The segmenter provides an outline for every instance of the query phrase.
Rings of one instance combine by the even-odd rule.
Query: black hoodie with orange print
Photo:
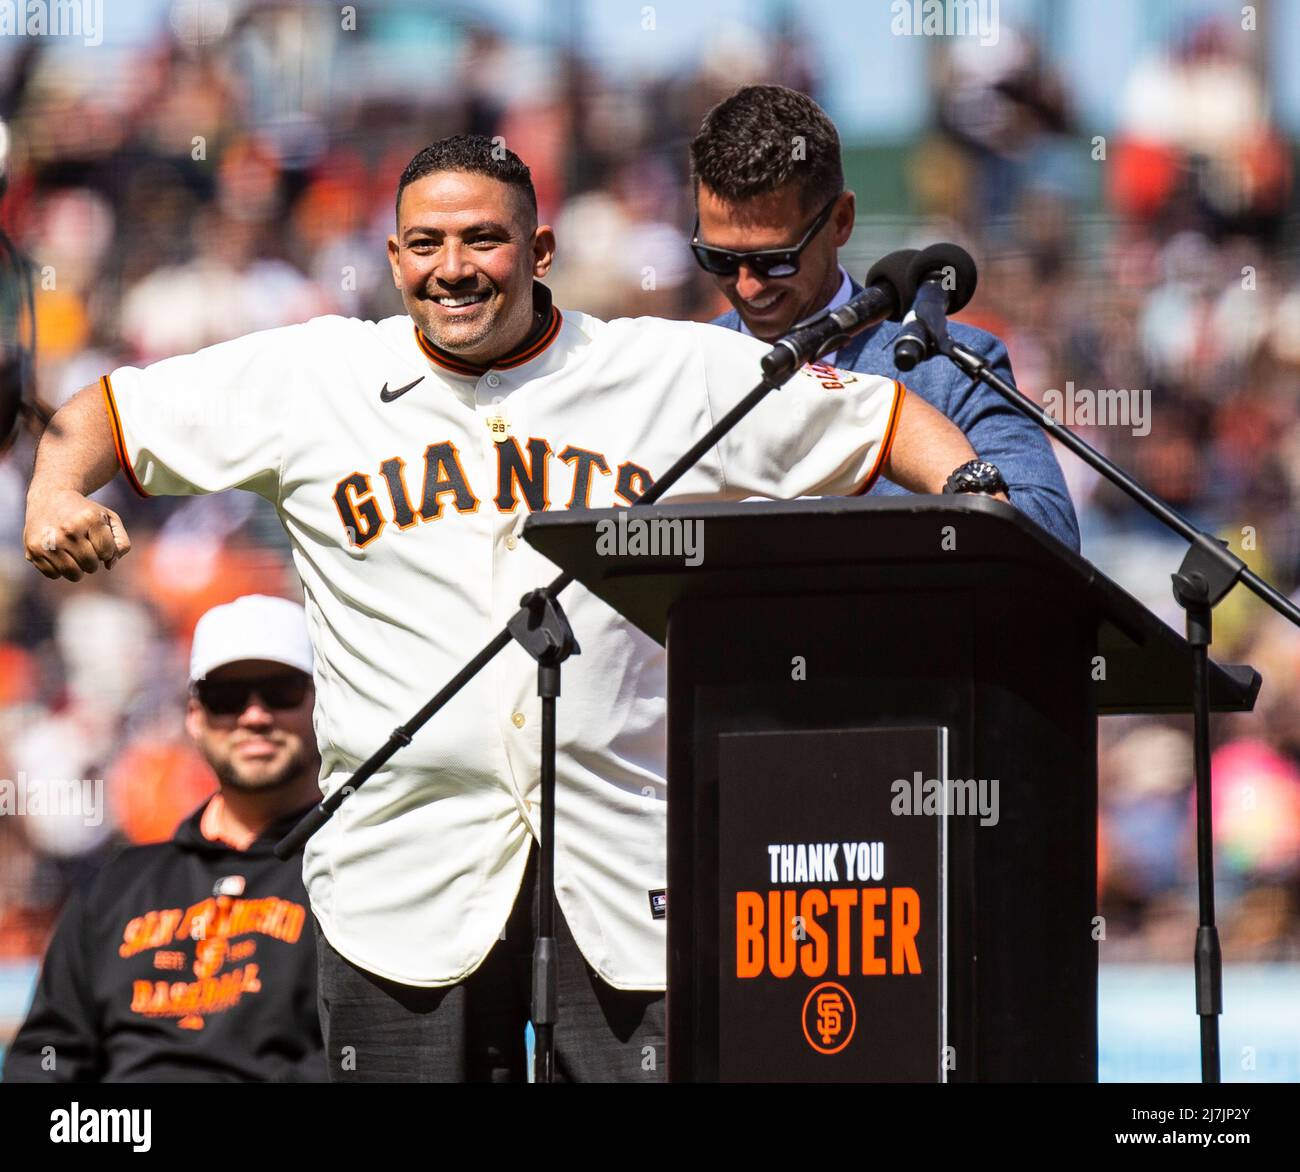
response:
[[[265,830],[244,852],[204,836],[200,826],[207,802],[183,822],[170,842],[125,848],[69,901],[47,950],[31,1008],[5,1057],[4,1080],[52,1082],[327,1081],[316,996],[316,953],[299,857],[282,862],[273,853],[274,845],[305,811],[293,813]]]

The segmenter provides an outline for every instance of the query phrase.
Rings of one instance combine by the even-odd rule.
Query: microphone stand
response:
[[[384,745],[362,763],[349,779],[309,812],[276,844],[275,855],[284,860],[301,850],[307,840],[331,818],[336,810],[400,749],[410,744],[415,734],[514,639],[538,662],[538,692],[543,704],[540,829],[538,880],[540,910],[533,964],[531,1013],[535,1034],[534,1077],[537,1082],[554,1081],[554,1026],[558,1015],[554,926],[554,842],[556,698],[560,695],[561,663],[580,649],[556,597],[575,579],[566,571],[545,586],[529,592],[521,600],[521,610],[412,717],[393,731]],[[652,505],[772,391],[786,382],[811,357],[826,352],[826,339],[796,331],[794,344],[784,338],[763,360],[764,378],[634,502],[632,507]],[[848,333],[856,333],[886,318],[889,308],[852,325]]]
[[[1197,839],[1198,923],[1194,951],[1196,1011],[1200,1019],[1201,1078],[1207,1085],[1220,1083],[1219,1018],[1222,1013],[1222,957],[1215,919],[1209,721],[1208,648],[1212,641],[1213,609],[1239,581],[1294,625],[1300,626],[1300,609],[1226,548],[1226,543],[1200,530],[992,370],[985,360],[949,337],[943,303],[918,294],[913,311],[924,326],[932,349],[953,362],[963,373],[988,386],[1189,543],[1188,551],[1172,581],[1175,599],[1186,612],[1187,641],[1192,649],[1192,666]]]

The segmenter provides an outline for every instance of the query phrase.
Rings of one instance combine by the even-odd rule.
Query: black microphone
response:
[[[906,373],[931,355],[938,336],[936,326],[946,315],[957,312],[971,300],[977,285],[977,270],[971,255],[955,244],[941,243],[929,247],[914,256],[908,278],[915,290],[913,308],[904,321],[904,327],[893,343],[895,367]],[[941,332],[946,338],[946,327]]]
[[[929,336],[925,327],[916,316],[914,308],[903,321],[903,327],[893,342],[894,354],[894,364],[899,371],[907,372],[911,370],[920,362],[929,357]]]
[[[912,300],[915,289],[910,276],[918,250],[904,249],[891,253],[876,262],[868,273],[866,289],[833,311],[825,311],[799,324],[780,340],[762,360],[762,369],[769,379],[785,377],[805,364],[839,348],[853,336],[886,319],[899,321]]]

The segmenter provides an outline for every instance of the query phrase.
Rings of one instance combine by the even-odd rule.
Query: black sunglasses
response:
[[[698,239],[699,219],[697,214],[691,242],[691,247],[697,262],[703,269],[713,275],[730,276],[737,273],[741,264],[746,264],[763,277],[782,278],[797,275],[801,253],[826,223],[839,197],[838,193],[819,213],[797,245],[790,248],[747,251],[738,252],[701,244]]]
[[[236,715],[244,712],[254,691],[265,706],[275,710],[289,710],[297,707],[304,699],[310,680],[305,674],[295,673],[272,676],[225,680],[201,680],[193,683],[194,692],[201,705],[212,715]]]

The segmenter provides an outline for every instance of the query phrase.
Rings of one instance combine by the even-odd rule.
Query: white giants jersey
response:
[[[524,594],[560,572],[519,537],[531,510],[627,506],[758,382],[765,343],[715,326],[647,318],[610,321],[554,310],[544,289],[538,298],[550,323],[530,344],[486,370],[435,352],[406,315],[373,322],[330,316],[254,334],[139,369],[124,366],[102,380],[121,462],[135,489],[149,495],[251,490],[274,504],[293,548],[315,650],[315,728],[322,758],[321,790],[333,792],[508,622]],[[373,974],[412,985],[435,986],[459,981],[478,966],[497,940],[521,885],[531,841],[539,834],[540,709],[534,661],[513,642],[346,803],[307,846],[303,871],[314,911],[335,950]],[[558,902],[587,961],[615,988],[661,989],[665,982],[665,924],[649,894],[666,887],[666,667],[664,650],[576,583],[561,598],[583,652],[566,663],[558,714],[556,877]],[[809,366],[767,398],[666,495],[665,502],[849,494],[867,490],[885,461],[904,391],[888,378]]]

